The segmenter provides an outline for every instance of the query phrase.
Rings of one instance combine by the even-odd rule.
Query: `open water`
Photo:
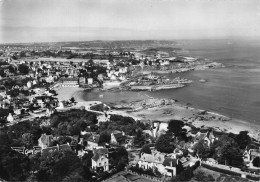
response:
[[[182,47],[186,49],[188,55],[206,58],[225,64],[225,68],[211,70],[195,71],[184,73],[180,73],[178,76],[193,80],[193,82],[186,87],[178,89],[163,90],[155,92],[101,92],[85,92],[83,96],[84,100],[99,100],[108,103],[117,103],[128,102],[145,99],[149,96],[157,98],[169,98],[176,99],[182,103],[188,103],[197,108],[204,109],[220,113],[221,114],[251,122],[260,122],[260,41],[252,40],[196,40],[192,41],[180,41]],[[168,77],[173,78],[177,75],[171,74],[167,74]],[[206,79],[205,83],[200,82],[201,79]]]

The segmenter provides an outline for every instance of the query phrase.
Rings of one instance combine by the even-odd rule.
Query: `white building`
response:
[[[62,78],[60,79],[61,83],[61,87],[79,87],[78,78]]]
[[[32,83],[33,82],[29,81],[27,83],[27,88],[31,88],[32,87]]]
[[[59,100],[58,107],[55,108],[57,109],[64,109],[64,106],[62,102],[60,101]]]
[[[107,171],[109,170],[109,166],[108,151],[106,148],[98,148],[100,149],[95,149],[94,152],[94,156],[92,158],[92,169],[97,170],[99,168],[103,168],[103,171]]]
[[[93,78],[88,78],[87,80],[88,84],[93,84]]]
[[[14,119],[11,113],[9,113],[9,115],[7,117],[7,121],[11,123],[15,122],[14,121]]]
[[[149,169],[153,169],[157,168],[157,169],[161,174],[169,176],[176,176],[176,167],[178,164],[178,160],[166,156],[166,155],[159,152],[152,152],[152,154],[150,154],[142,153],[140,158],[138,162],[139,167],[145,169],[145,170]]]

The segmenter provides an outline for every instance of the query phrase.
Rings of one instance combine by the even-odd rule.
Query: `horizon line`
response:
[[[107,42],[126,41],[170,41],[181,41],[200,40],[237,40],[253,40],[251,39],[257,40],[256,37],[248,36],[227,36],[225,37],[221,37],[203,38],[186,38],[166,39],[112,39],[114,40],[106,39],[102,39],[84,40],[79,40],[81,41],[74,40],[76,41],[71,40],[65,41],[67,40],[61,41],[40,41],[22,42],[9,42],[1,43],[0,41],[0,45],[7,44],[31,44],[42,43],[40,44],[49,43],[60,43],[79,42],[98,42],[98,41],[103,42]],[[260,36],[257,37],[260,38]]]

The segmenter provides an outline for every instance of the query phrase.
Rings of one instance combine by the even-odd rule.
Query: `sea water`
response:
[[[86,92],[83,96],[85,100],[99,100],[108,103],[122,103],[136,101],[146,99],[150,97],[159,98],[167,98],[176,99],[182,103],[188,103],[194,107],[220,113],[227,116],[245,120],[252,122],[260,122],[260,41],[252,40],[197,40],[193,41],[180,41],[181,46],[187,51],[186,55],[208,58],[214,61],[223,63],[226,67],[222,68],[200,71],[194,71],[176,74],[166,74],[167,77],[172,78],[180,76],[194,81],[186,87],[177,89],[164,90],[153,92],[132,92],[110,91],[102,92],[103,97],[99,97],[100,92]],[[201,79],[206,80],[206,82],[200,82]]]

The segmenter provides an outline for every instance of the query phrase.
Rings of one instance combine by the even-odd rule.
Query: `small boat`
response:
[[[98,96],[101,98],[103,98],[103,94],[102,94]]]
[[[207,82],[206,81],[205,79],[200,79],[199,81],[203,83]]]

